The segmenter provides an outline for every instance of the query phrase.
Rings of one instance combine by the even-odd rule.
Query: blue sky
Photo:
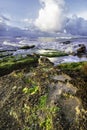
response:
[[[37,16],[38,11],[40,7],[40,5],[39,0],[0,0],[0,13],[6,15],[16,18],[20,19],[21,17],[21,19],[25,18],[29,18],[27,17],[32,18],[33,18]]]
[[[19,25],[23,25],[22,21],[23,19],[26,23],[27,21],[27,19],[36,19],[38,16],[39,9],[41,8],[40,1],[38,0],[0,0],[0,15],[3,15],[11,20],[11,24],[13,24],[18,26]],[[79,16],[84,17],[86,20],[87,18],[87,0],[65,0],[67,9],[68,11],[67,15],[71,16],[71,15],[75,14]]]
[[[82,14],[83,17],[84,13],[87,13],[87,0],[65,0],[69,11],[71,14],[79,14],[77,15]],[[87,14],[85,17],[87,18]]]

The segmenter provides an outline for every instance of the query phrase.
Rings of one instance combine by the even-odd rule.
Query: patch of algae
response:
[[[4,59],[0,61],[0,76],[7,74],[13,71],[13,70],[20,69],[21,69],[27,66],[27,65],[34,66],[34,62],[35,63],[37,64],[38,60],[38,57],[31,56],[27,56],[23,58],[24,57],[19,57],[21,58],[17,60],[17,58],[13,56],[5,58]]]

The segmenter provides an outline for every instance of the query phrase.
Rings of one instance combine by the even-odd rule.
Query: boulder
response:
[[[83,44],[79,44],[79,48],[77,50],[77,54],[86,53],[86,46]]]
[[[40,57],[38,61],[40,65],[54,65],[48,58],[43,56],[44,57]]]
[[[64,41],[63,44],[70,44],[70,41]]]
[[[32,46],[23,46],[19,48],[21,49],[30,49],[35,47],[35,45],[30,45]]]

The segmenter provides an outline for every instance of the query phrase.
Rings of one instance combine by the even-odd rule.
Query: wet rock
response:
[[[0,50],[0,54],[2,52],[8,52],[13,51],[11,52],[16,51],[17,51],[18,48],[17,47],[15,48],[10,48],[12,49],[7,48],[7,49]]]
[[[76,53],[75,52],[71,52],[70,55],[75,56],[76,56]]]
[[[38,62],[38,58],[36,54],[35,56],[33,55],[31,56],[30,54],[30,56],[22,57],[18,60],[17,61],[15,56],[14,58],[14,56],[5,58],[4,60],[0,62],[0,76],[2,76],[10,73],[15,70],[20,69],[26,68],[27,66],[31,67],[29,66],[36,66]]]
[[[32,46],[25,46],[19,48],[21,49],[30,49],[35,47],[35,45],[30,45]]]
[[[40,57],[39,60],[38,60],[40,65],[45,65],[47,64],[51,65],[55,65],[46,57]]]
[[[12,56],[14,54],[11,52],[6,51],[8,52],[0,52],[0,58],[3,58],[8,56]]]
[[[64,41],[63,44],[70,44],[70,41]]]
[[[79,48],[77,49],[77,53],[78,55],[82,53],[85,53],[86,51],[86,46],[83,44],[79,44]]]
[[[34,58],[40,58],[40,55],[35,53],[31,54],[27,54],[26,56],[29,56],[30,58],[30,56]]]
[[[68,54],[62,51],[58,51],[52,50],[51,51],[49,50],[47,51],[46,51],[42,53],[40,53],[41,56],[50,57],[56,57],[67,56]]]

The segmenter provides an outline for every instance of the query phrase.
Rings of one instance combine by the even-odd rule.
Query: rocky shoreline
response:
[[[10,41],[11,40],[3,41],[3,43],[1,43],[0,50],[0,60],[6,57],[7,58],[12,56],[15,57],[24,57],[28,55],[31,55],[36,54],[40,56],[44,56],[48,57],[51,61],[52,62],[56,65],[61,63],[70,62],[78,62],[87,61],[87,46],[86,41],[84,41],[84,38],[83,40],[84,42],[81,41],[82,42],[77,42],[75,43],[74,39],[65,41],[60,41],[62,42],[58,41],[57,43],[56,38],[54,42],[48,41],[49,42],[44,41],[43,43],[43,41],[41,42],[37,40],[38,41],[29,41],[27,38],[26,40],[20,39],[21,40],[17,41],[18,43]]]
[[[87,81],[86,83],[87,75],[87,62],[70,63],[66,63],[55,66],[45,57],[41,57],[36,54],[32,54],[34,55],[29,55],[26,57],[15,57],[6,58],[0,62],[0,115],[0,129],[3,130],[86,130],[87,126]]]

